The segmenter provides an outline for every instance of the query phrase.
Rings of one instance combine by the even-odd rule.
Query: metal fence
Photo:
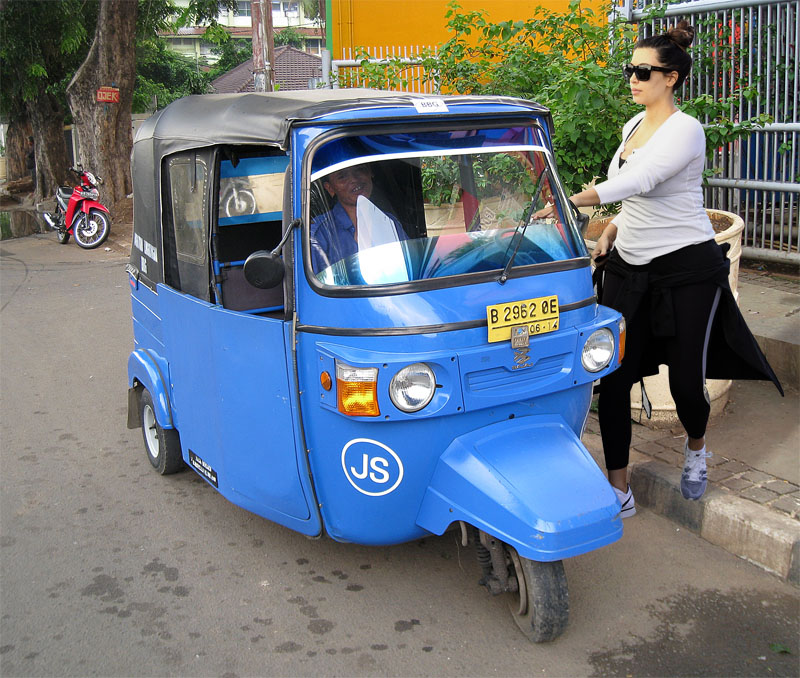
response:
[[[360,48],[362,52],[367,54],[371,63],[379,63],[396,62],[407,66],[398,73],[405,84],[395,84],[385,87],[390,90],[423,93],[438,93],[438,84],[426,74],[419,55],[427,48],[435,53],[435,48],[423,46],[376,46]],[[323,54],[323,82],[328,83],[334,88],[341,86],[356,87],[364,85],[364,79],[360,72],[362,60],[352,48],[343,48],[341,59],[332,60],[330,68],[330,76],[326,78],[325,58]]]
[[[800,163],[798,103],[798,46],[800,42],[800,0],[779,2],[763,0],[690,0],[668,5],[660,19],[647,18],[654,9],[664,5],[660,0],[627,0],[618,6],[617,13],[629,21],[638,23],[640,36],[662,32],[682,18],[689,20],[698,30],[693,51],[694,66],[692,75],[683,87],[681,98],[689,99],[708,93],[716,102],[726,101],[730,120],[741,122],[766,113],[772,121],[736,142],[717,149],[711,164],[721,172],[709,180],[705,196],[707,206],[737,213],[745,219],[744,254],[750,258],[800,263],[800,229],[798,225],[798,205],[800,201]]]

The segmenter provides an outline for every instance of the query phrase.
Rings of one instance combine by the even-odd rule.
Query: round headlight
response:
[[[605,368],[611,360],[614,354],[614,347],[615,345],[613,333],[608,328],[602,328],[592,333],[585,343],[582,352],[581,359],[583,367],[589,372],[597,372]]]
[[[425,407],[432,399],[436,386],[433,371],[423,363],[415,363],[400,370],[392,379],[389,388],[389,395],[394,405],[403,412],[415,412]]]

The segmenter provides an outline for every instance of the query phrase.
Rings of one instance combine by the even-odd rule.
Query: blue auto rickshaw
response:
[[[190,467],[232,503],[306,535],[370,545],[390,545],[460,528],[463,544],[474,544],[488,591],[506,597],[519,628],[534,641],[553,640],[566,628],[569,596],[562,560],[609,544],[621,536],[620,507],[612,488],[581,442],[595,381],[618,366],[624,349],[624,322],[618,313],[597,304],[579,215],[567,200],[552,157],[550,112],[533,102],[503,97],[431,96],[351,89],[281,93],[191,96],[172,103],[141,125],[133,144],[134,231],[129,271],[135,348],[129,357],[128,427],[141,427],[148,459],[161,475]]]

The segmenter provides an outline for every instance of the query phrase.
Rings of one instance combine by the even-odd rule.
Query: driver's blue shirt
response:
[[[315,274],[346,257],[358,252],[358,244],[355,238],[355,228],[350,218],[340,203],[336,203],[330,211],[318,216],[310,224],[310,237],[312,264],[312,269]],[[393,223],[399,240],[407,240],[407,236],[398,220],[392,214],[387,214]]]

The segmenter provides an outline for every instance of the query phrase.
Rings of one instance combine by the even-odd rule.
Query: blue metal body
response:
[[[585,339],[598,328],[609,327],[619,345],[619,314],[596,304],[588,264],[536,275],[423,290],[407,294],[344,296],[323,295],[311,284],[304,269],[302,232],[294,232],[292,280],[295,314],[292,320],[236,311],[183,294],[160,282],[153,291],[131,277],[135,347],[128,364],[130,386],[150,390],[160,426],[179,430],[184,459],[214,484],[227,499],[257,514],[313,537],[324,532],[338,541],[388,545],[442,532],[455,521],[465,521],[513,546],[521,556],[542,562],[577,555],[619,539],[622,529],[616,495],[580,441],[594,381],[616,367],[617,357],[600,373],[588,373],[580,362]],[[518,370],[507,342],[487,344],[486,327],[464,324],[485,318],[487,305],[557,294],[562,311],[559,330],[530,338],[530,365]],[[368,120],[414,122],[414,109],[387,108],[379,111],[339,111],[291,132],[292,218],[303,218],[307,148],[320,133]],[[336,360],[358,367],[377,367],[380,417],[348,417],[338,410],[334,391],[322,387],[322,373],[335,374]],[[418,413],[403,413],[388,398],[388,384],[398,369],[419,361],[432,367],[438,387],[431,403]],[[504,106],[473,105],[458,111],[463,115],[510,112]]]

